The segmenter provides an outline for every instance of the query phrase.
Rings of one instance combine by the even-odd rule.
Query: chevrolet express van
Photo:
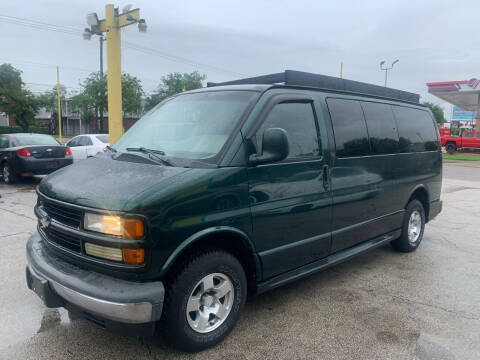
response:
[[[42,180],[37,189],[38,201],[35,207],[39,227],[27,242],[27,284],[50,307],[62,307],[104,328],[138,336],[152,335],[157,325],[170,344],[186,351],[198,351],[214,345],[226,337],[237,321],[248,297],[299,279],[386,243],[401,252],[415,251],[421,243],[425,225],[441,211],[442,162],[438,131],[430,111],[419,103],[419,95],[352,81],[294,71],[240,80],[183,93],[165,100],[142,118],[104,153],[57,171]]]

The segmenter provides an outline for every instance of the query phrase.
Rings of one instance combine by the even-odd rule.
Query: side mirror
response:
[[[281,128],[270,128],[265,130],[263,134],[262,147],[262,155],[252,154],[249,158],[250,164],[255,165],[263,163],[280,161],[284,159],[288,156],[289,150],[289,145],[287,132]]]

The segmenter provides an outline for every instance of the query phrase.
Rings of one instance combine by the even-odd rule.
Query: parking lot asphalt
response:
[[[12,187],[0,182],[0,269],[2,284],[0,295],[0,359],[274,359],[480,359],[480,201],[480,168],[466,163],[444,164],[443,212],[426,227],[424,239],[417,252],[406,254],[395,253],[389,246],[384,246],[340,265],[297,282],[261,295],[249,301],[237,326],[228,338],[215,348],[196,354],[181,353],[167,347],[160,338],[140,339],[125,337],[106,332],[81,319],[70,319],[65,309],[46,309],[38,297],[25,286],[25,244],[28,237],[35,229],[36,223],[33,212],[36,197],[34,189],[39,179],[30,179]]]

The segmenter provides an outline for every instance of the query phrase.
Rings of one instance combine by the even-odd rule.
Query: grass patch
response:
[[[462,153],[456,153],[452,154],[442,154],[443,158],[443,160],[462,161],[480,161],[480,154]]]

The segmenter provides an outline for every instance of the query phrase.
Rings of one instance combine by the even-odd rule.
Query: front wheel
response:
[[[162,329],[164,336],[171,345],[185,351],[199,351],[214,346],[225,338],[235,326],[240,313],[244,306],[247,295],[247,283],[245,273],[241,264],[232,254],[219,250],[211,250],[197,255],[185,261],[178,271],[175,271],[174,278],[167,281],[167,285],[162,322]]]
[[[405,252],[411,252],[417,249],[423,238],[425,224],[426,222],[425,211],[421,202],[417,200],[413,200],[406,206],[404,221],[402,227],[402,233],[399,238],[391,242],[392,247],[398,251]]]

